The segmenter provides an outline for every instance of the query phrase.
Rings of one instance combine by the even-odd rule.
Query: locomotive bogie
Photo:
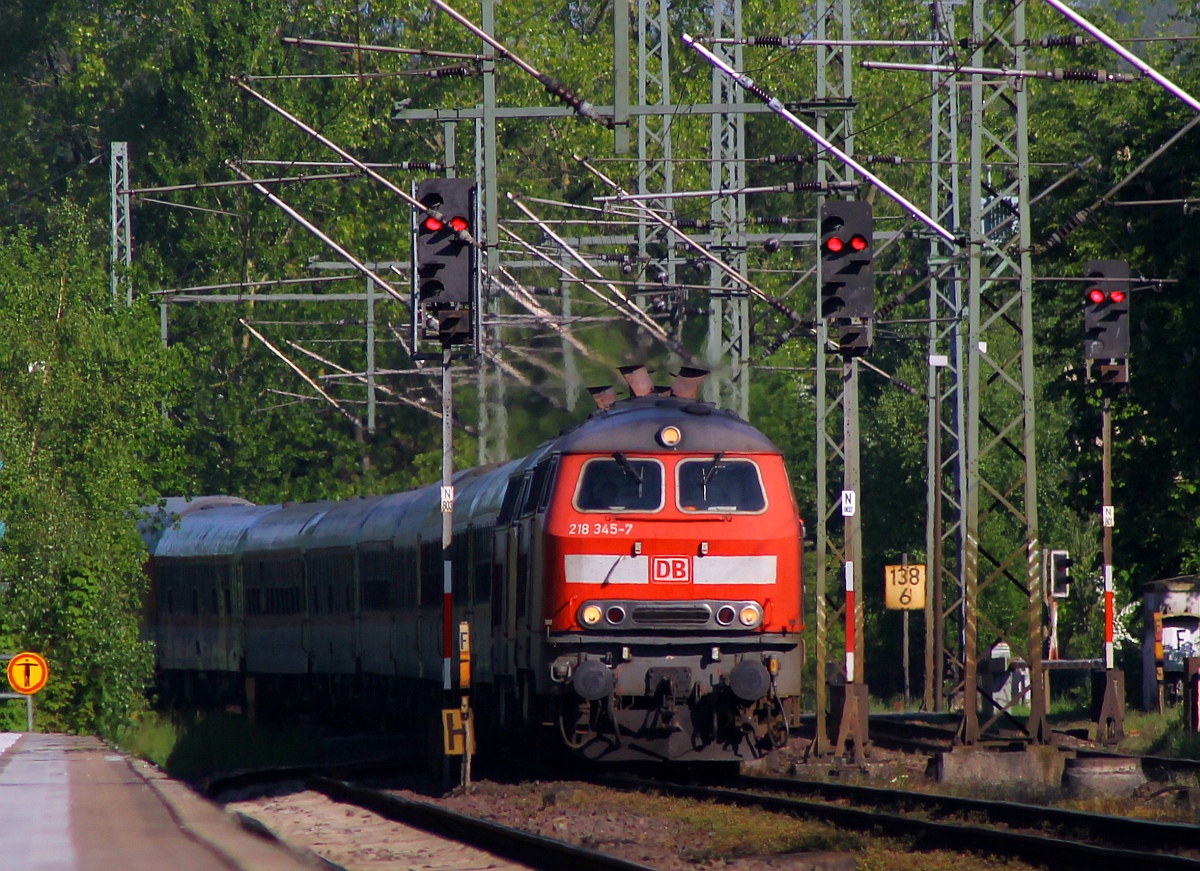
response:
[[[673,645],[669,654],[654,644],[623,645],[606,650],[597,646],[560,653],[550,664],[551,679],[557,686],[563,739],[578,752],[593,760],[617,761],[657,759],[666,761],[757,758],[785,742],[788,726],[798,715],[799,680],[802,654],[798,645],[724,651],[693,644]]]

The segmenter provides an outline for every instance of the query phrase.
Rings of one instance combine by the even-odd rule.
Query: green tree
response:
[[[143,703],[152,663],[151,649],[139,632],[145,550],[133,523],[138,508],[155,498],[155,480],[179,490],[184,482],[172,479],[180,460],[175,437],[159,406],[171,383],[172,361],[155,339],[148,306],[113,310],[102,258],[87,243],[87,224],[77,209],[63,205],[46,222],[54,241],[37,246],[20,232],[0,238],[0,317],[6,325],[6,340],[0,348],[0,513],[7,525],[0,562],[8,588],[0,598],[0,637],[4,647],[40,651],[49,661],[52,680],[38,698],[41,727],[113,734]]]

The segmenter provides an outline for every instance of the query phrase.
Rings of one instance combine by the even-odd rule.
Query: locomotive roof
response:
[[[554,446],[557,451],[568,452],[662,451],[656,436],[664,426],[673,425],[680,429],[682,436],[678,452],[711,452],[780,453],[779,449],[761,432],[732,412],[717,408],[714,404],[666,396],[651,395],[619,401],[606,410],[597,412],[576,427],[563,434]]]

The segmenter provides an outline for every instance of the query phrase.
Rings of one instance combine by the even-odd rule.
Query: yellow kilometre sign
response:
[[[924,610],[926,598],[926,565],[885,565],[885,607],[890,610]]]
[[[35,694],[44,688],[49,676],[49,670],[46,661],[41,655],[31,652],[22,652],[14,656],[9,662],[7,668],[7,680],[13,691],[27,695]]]

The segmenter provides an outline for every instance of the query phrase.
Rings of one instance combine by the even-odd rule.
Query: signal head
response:
[[[1087,360],[1101,361],[1126,360],[1130,349],[1130,266],[1125,260],[1094,260],[1087,263],[1085,271],[1086,285],[1084,312],[1084,355]]]

